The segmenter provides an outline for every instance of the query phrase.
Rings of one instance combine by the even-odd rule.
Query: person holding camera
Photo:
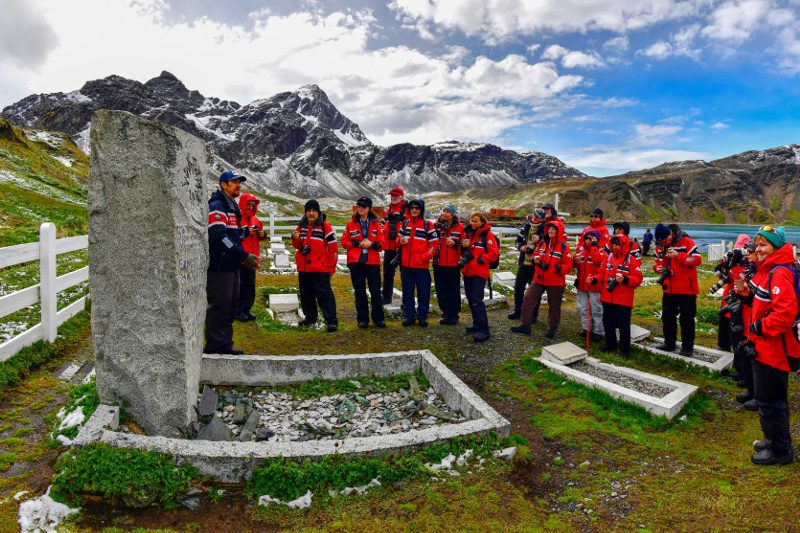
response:
[[[399,251],[402,288],[402,303],[404,318],[402,325],[407,327],[413,325],[417,318],[421,327],[428,327],[428,318],[431,282],[431,277],[429,268],[430,262],[437,248],[438,240],[435,227],[424,218],[424,201],[420,199],[413,199],[408,204],[410,219],[402,223],[402,227],[398,234]],[[416,293],[417,305],[415,310],[415,291]]]
[[[433,259],[433,269],[434,283],[438,304],[442,314],[440,325],[454,325],[458,324],[461,307],[460,279],[459,260],[461,256],[461,240],[464,236],[464,227],[458,217],[455,205],[451,203],[444,206],[440,216],[435,225],[438,237],[438,247]]]
[[[575,283],[577,290],[576,300],[583,328],[581,334],[583,338],[590,336],[592,340],[600,340],[605,336],[603,321],[603,306],[600,299],[602,289],[603,271],[606,256],[601,246],[602,236],[595,228],[585,231],[573,257],[573,263],[577,271]]]
[[[709,290],[709,294],[715,294],[721,287],[723,291],[721,301],[718,325],[718,349],[725,351],[730,351],[737,346],[743,338],[743,329],[741,317],[741,305],[734,287],[734,280],[741,279],[744,274],[744,246],[751,239],[746,234],[740,234],[737,239],[733,249],[724,256],[714,268],[718,281]]]
[[[614,222],[612,227],[613,231],[613,235],[624,235],[629,237],[630,245],[630,254],[640,260],[642,255],[641,249],[636,239],[630,239],[630,223],[623,220],[619,220]],[[607,242],[605,250],[607,254],[611,254],[612,250]]]
[[[399,262],[396,257],[399,253],[399,231],[405,221],[409,219],[408,205],[404,200],[404,190],[399,187],[395,187],[390,190],[390,203],[385,212],[385,225],[384,230],[386,237],[386,244],[384,250],[382,293],[383,304],[388,305],[392,303],[395,273]]]
[[[554,338],[561,319],[561,305],[566,283],[565,276],[572,269],[573,259],[568,243],[563,224],[559,218],[554,218],[545,224],[546,232],[545,238],[539,242],[534,252],[534,262],[536,266],[534,273],[533,283],[525,293],[521,314],[520,324],[511,328],[514,333],[530,334],[533,317],[537,315],[542,295],[546,292],[548,299],[548,313],[546,337],[550,339]]]
[[[367,197],[357,199],[356,212],[348,223],[342,236],[342,246],[347,252],[347,262],[355,295],[357,322],[359,328],[368,328],[370,313],[367,296],[367,286],[369,287],[371,306],[371,317],[374,324],[380,328],[386,328],[381,291],[380,252],[384,246],[385,238],[382,225],[377,217],[372,211],[372,199]]]
[[[474,333],[473,338],[474,342],[484,342],[490,338],[488,319],[484,301],[484,291],[490,275],[490,265],[499,259],[499,246],[496,238],[490,230],[487,217],[481,213],[476,212],[471,214],[469,220],[470,226],[461,242],[462,254],[459,265],[463,267],[464,287],[472,316],[472,325],[466,328],[466,333]]]
[[[610,234],[606,224],[603,211],[599,208],[595,208],[590,216],[589,225],[583,229],[579,238],[578,243],[579,247],[584,242],[584,238],[587,232],[594,231],[598,233],[599,235],[598,243],[601,248],[605,248],[608,244],[610,238]]]
[[[235,200],[240,194],[240,184],[247,179],[227,169],[219,177],[219,189],[212,194],[208,202],[209,207],[208,224],[209,254],[209,264],[207,274],[207,298],[208,304],[205,321],[205,342],[204,353],[243,354],[233,346],[233,324],[239,301],[239,269],[242,264],[252,271],[258,267],[258,257],[246,251],[242,245],[242,213]]]
[[[521,228],[516,238],[515,245],[519,251],[518,266],[515,278],[514,289],[514,311],[507,316],[511,320],[519,320],[526,287],[532,282],[534,267],[533,258],[533,252],[540,239],[543,228],[545,213],[543,209],[539,208],[534,210],[530,217]]]
[[[248,253],[260,258],[260,242],[267,238],[261,221],[256,216],[260,200],[255,196],[249,193],[243,193],[239,200],[239,207],[242,213],[242,228],[243,232],[242,247]],[[256,281],[256,271],[242,264],[239,269],[240,284],[239,303],[235,319],[242,322],[255,320],[255,315],[250,311],[255,301]]]
[[[660,223],[655,226],[654,238],[656,242],[654,271],[660,275],[657,281],[662,287],[662,318],[664,342],[656,348],[667,351],[672,351],[676,349],[678,322],[678,315],[680,315],[681,341],[680,355],[692,358],[694,351],[696,304],[697,295],[699,291],[697,273],[697,269],[702,262],[702,255],[692,239],[685,235],[677,224],[664,225]]]
[[[734,347],[734,361],[733,365],[736,372],[734,377],[738,386],[744,388],[745,392],[736,394],[736,399],[746,410],[759,411],[754,395],[754,388],[752,359],[747,349],[747,341],[746,337],[750,326],[752,313],[752,298],[748,297],[750,293],[747,286],[757,272],[757,267],[754,242],[751,240],[744,245],[744,269],[740,279],[734,279],[734,289],[738,301],[741,305],[740,315],[742,324],[741,339]]]
[[[792,463],[793,459],[789,420],[788,397],[788,372],[800,370],[800,343],[793,329],[798,317],[798,297],[796,293],[797,272],[792,247],[787,243],[784,228],[765,225],[760,228],[755,237],[757,272],[748,283],[743,296],[752,299],[751,319],[744,348],[752,358],[755,400],[758,408],[763,438],[754,443],[754,452],[751,457],[753,463],[763,465]]]
[[[611,253],[607,256],[603,272],[601,300],[603,309],[602,313],[605,331],[605,344],[601,347],[601,351],[614,351],[619,345],[619,356],[626,358],[630,355],[631,333],[631,314],[634,298],[634,289],[641,284],[643,277],[641,269],[641,260],[631,253],[631,242],[627,235],[619,234],[611,237],[610,241]],[[617,330],[619,330],[619,344],[617,344]]]
[[[334,275],[337,262],[338,244],[333,229],[320,209],[318,201],[312,198],[304,206],[305,213],[298,226],[292,235],[292,244],[297,250],[295,256],[298,273],[300,302],[305,318],[301,325],[308,326],[315,324],[318,318],[317,306],[321,310],[329,332],[335,332],[338,328],[335,297],[332,290],[330,278]]]

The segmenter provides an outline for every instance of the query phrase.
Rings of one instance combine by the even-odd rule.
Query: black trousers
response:
[[[652,243],[644,242],[642,245],[643,249],[642,250],[642,254],[643,256],[647,256],[649,252],[651,244]]]
[[[603,303],[603,324],[605,332],[605,344],[610,348],[616,348],[618,344],[616,330],[619,330],[619,349],[620,353],[626,354],[630,353],[631,333],[631,318],[632,308],[630,307],[608,303]]]
[[[464,276],[464,288],[472,316],[473,323],[478,333],[489,333],[488,317],[483,299],[486,284],[486,280],[478,276]]]
[[[316,322],[318,318],[317,306],[322,312],[323,318],[327,324],[338,324],[336,312],[336,304],[330,281],[330,274],[327,272],[298,272],[299,281],[300,303],[302,309],[305,316],[305,320],[309,322]]]
[[[718,347],[722,350],[727,351],[731,351],[732,347],[736,346],[732,344],[731,335],[731,326],[730,319],[726,316],[719,316],[718,333]]]
[[[532,281],[534,270],[534,265],[519,265],[518,268],[515,279],[514,290],[514,314],[520,314],[525,293],[526,288]]]
[[[753,364],[755,392],[755,399],[759,408],[759,416],[764,437],[772,441],[772,452],[778,456],[784,456],[791,453],[791,441],[788,404],[788,373],[754,360]]]
[[[207,272],[207,298],[208,306],[206,311],[205,328],[205,346],[204,351],[208,353],[229,353],[233,346],[233,324],[239,301],[239,271],[230,272]]]
[[[397,267],[393,266],[392,262],[400,251],[400,249],[395,250],[384,250],[383,275],[382,288],[383,302],[390,303],[393,297],[393,293],[395,274]]]
[[[668,347],[675,347],[677,338],[678,315],[680,315],[681,339],[681,349],[687,351],[693,351],[695,336],[696,295],[686,295],[682,294],[678,295],[665,293],[662,297],[662,320],[665,343]]]
[[[248,314],[250,311],[255,301],[256,281],[256,271],[252,269],[242,266],[239,267],[239,278],[240,282],[239,291],[239,303],[237,311],[237,314]]]
[[[380,265],[369,265],[362,263],[348,263],[348,267],[350,271],[351,280],[355,294],[355,300],[357,319],[358,323],[369,323],[370,309],[367,294],[367,287],[369,288],[371,307],[371,315],[373,323],[384,323],[384,313],[381,292],[381,278]]]
[[[439,308],[444,319],[458,319],[461,310],[460,273],[460,269],[456,266],[433,266],[433,273],[435,290]]]

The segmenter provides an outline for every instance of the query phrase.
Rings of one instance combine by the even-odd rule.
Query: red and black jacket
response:
[[[245,252],[260,257],[260,241],[266,239],[266,233],[262,238],[257,234],[247,235],[246,229],[256,225],[259,231],[263,230],[263,224],[256,215],[260,201],[257,197],[249,193],[243,193],[239,199],[239,207],[242,214],[241,224],[243,229],[244,236],[242,240],[242,246]],[[248,210],[247,205],[249,201],[255,201],[255,206],[252,212]]]
[[[583,244],[585,235],[588,231],[593,230],[597,231],[601,236],[598,244],[600,248],[607,247],[610,239],[610,234],[606,224],[605,217],[598,220],[590,220],[590,225],[584,228],[582,231],[578,242]]]
[[[625,235],[617,235],[612,238],[618,238],[621,244],[617,251],[613,251],[607,256],[603,270],[601,302],[628,307],[632,307],[634,302],[634,289],[641,284],[643,277],[641,270],[641,261],[631,253],[631,240]],[[612,291],[607,290],[609,280],[616,277],[617,272],[623,276],[623,283],[618,283]]]
[[[436,227],[438,238],[438,247],[433,260],[434,266],[447,267],[456,267],[461,255],[461,241],[465,235],[465,228],[458,218],[454,216],[449,225],[440,222]],[[446,242],[448,238],[454,239],[454,246],[449,246]]]
[[[533,255],[534,261],[537,256],[539,260],[534,269],[533,281],[543,286],[566,286],[565,276],[573,269],[573,260],[571,251],[568,245],[563,223],[558,219],[552,219],[545,224],[545,238],[538,243]],[[557,235],[553,240],[547,236],[550,227],[556,227]]]
[[[387,237],[385,248],[387,250],[395,250],[399,248],[399,244],[397,238],[391,238],[392,233],[399,235],[404,222],[410,218],[407,206],[407,202],[403,201],[396,204],[390,204],[386,209],[384,216],[385,223],[384,232]],[[389,230],[392,226],[395,232]],[[392,220],[398,218],[401,220]]]
[[[381,265],[380,252],[385,245],[385,240],[384,229],[381,224],[379,219],[369,210],[368,217],[368,222],[367,237],[372,243],[371,247],[366,249],[359,247],[364,237],[360,218],[357,213],[348,223],[342,236],[341,242],[342,246],[347,252],[347,263],[361,263],[369,265]]]
[[[697,295],[699,291],[698,285],[697,268],[702,262],[702,257],[699,250],[692,239],[684,235],[680,229],[673,237],[673,242],[667,246],[657,246],[655,250],[656,261],[653,269],[658,272],[657,267],[669,268],[673,274],[667,278],[662,286],[663,292],[669,294]],[[673,258],[666,257],[666,249],[672,247],[678,252],[677,257]]]
[[[337,262],[338,244],[333,230],[330,224],[325,221],[325,215],[321,212],[319,218],[311,228],[304,215],[296,230],[301,236],[297,239],[292,238],[292,244],[297,250],[295,256],[298,272],[335,272]],[[310,248],[310,252],[304,255],[300,252],[307,244]]]
[[[578,246],[573,259],[574,266],[577,270],[578,289],[583,291],[594,292],[601,292],[601,285],[605,264],[606,254],[600,245],[586,247],[584,243]],[[583,257],[583,261],[579,262],[574,259],[579,256]]]
[[[490,263],[497,261],[499,257],[499,246],[496,238],[491,231],[488,223],[483,223],[485,224],[469,235],[469,244],[468,248],[472,254],[472,259],[466,263],[463,269],[463,275],[466,277],[480,277],[484,279],[488,279],[490,274]]]
[[[402,227],[398,234],[398,244],[401,250],[401,259],[400,263],[401,267],[409,268],[428,269],[431,260],[437,248],[438,240],[436,232],[433,223],[426,221],[422,215],[419,217],[413,217],[402,224]],[[403,237],[409,237],[410,240],[404,245],[400,245],[399,240]]]

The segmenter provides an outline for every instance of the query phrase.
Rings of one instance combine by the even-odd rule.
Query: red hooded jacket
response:
[[[558,230],[556,239],[544,239],[539,242],[533,255],[534,259],[538,257],[540,262],[535,265],[533,281],[543,286],[566,286],[565,276],[573,267],[573,260],[571,251],[568,245],[563,223],[558,219],[552,219],[545,224],[545,237],[550,227],[554,227]]]
[[[577,270],[578,289],[583,291],[594,292],[601,292],[603,272],[606,255],[602,248],[602,244],[598,246],[586,247],[581,240],[573,259],[574,266]],[[579,256],[583,257],[582,263],[574,260]],[[593,278],[593,283],[589,278]]]
[[[614,237],[620,239],[620,248],[616,251],[612,250],[606,259],[602,282],[601,302],[628,307],[632,307],[634,302],[634,289],[642,283],[641,260],[631,253],[631,241],[626,235],[618,235]],[[623,274],[623,282],[619,284],[611,291],[606,290],[609,280],[615,277],[617,273]]]
[[[347,252],[347,263],[359,263],[360,258],[364,253],[360,247],[363,236],[360,218],[357,214],[347,224],[341,239],[342,246]],[[386,241],[384,231],[379,219],[369,210],[368,215],[369,223],[367,233],[367,237],[373,244],[366,252],[366,260],[363,264],[372,265],[381,265],[380,251],[384,248]]]
[[[484,279],[488,279],[490,274],[490,263],[498,260],[499,256],[499,246],[496,238],[490,230],[490,226],[487,222],[485,224],[469,236],[469,248],[473,257],[470,261],[466,263],[463,269],[463,275],[466,277],[480,277]],[[478,262],[478,257],[482,257],[482,264]]]
[[[404,221],[398,221],[392,222],[385,218],[385,222],[384,233],[387,235],[385,249],[388,250],[397,250],[400,246],[397,239],[390,239],[390,226],[393,225],[396,230],[398,237],[399,235]],[[388,217],[389,214],[402,214],[404,220],[409,220],[409,215],[406,201],[401,201],[396,204],[389,204],[384,213],[384,217]]]
[[[433,260],[434,265],[444,267],[456,267],[461,255],[461,247],[460,242],[465,236],[465,229],[463,224],[459,221],[458,217],[454,217],[451,223],[452,225],[446,228],[438,228],[437,233],[439,241],[438,248]],[[449,246],[446,242],[447,238],[452,238],[455,242],[455,246]]]
[[[697,295],[699,291],[698,287],[697,268],[702,262],[702,257],[697,247],[692,239],[684,235],[681,230],[673,238],[673,242],[666,247],[657,245],[655,252],[656,258],[654,269],[657,273],[659,266],[668,268],[672,271],[672,275],[662,285],[663,292],[667,294],[692,294]],[[673,259],[666,257],[666,250],[670,247],[674,248],[679,254]]]
[[[787,243],[761,262],[756,262],[758,270],[753,279],[748,282],[748,287],[754,296],[751,314],[752,323],[759,322],[760,335],[748,330],[748,339],[754,343],[757,355],[756,360],[772,367],[786,372],[790,371],[787,357],[800,357],[800,346],[792,331],[798,308],[798,302],[794,289],[794,277],[791,267],[794,257],[791,245]],[[789,268],[777,266],[786,264]]]
[[[609,244],[610,233],[607,227],[605,217],[598,220],[590,219],[590,225],[583,229],[578,242],[582,244],[587,231],[594,230],[600,233],[600,239],[598,244],[601,248]]]
[[[338,246],[334,231],[329,223],[325,221],[325,215],[322,212],[313,227],[309,227],[308,222],[304,216],[296,230],[301,236],[297,239],[292,238],[292,244],[297,250],[295,256],[298,272],[327,272],[332,273],[336,270]],[[306,245],[310,246],[310,252],[304,256],[301,252],[302,247]]]
[[[260,200],[255,196],[249,193],[244,193],[240,196],[238,204],[242,215],[241,224],[242,228],[248,228],[252,226],[257,226],[259,231],[263,230],[263,224],[256,216]],[[266,239],[266,235],[260,237],[256,234],[243,237],[242,242],[242,246],[245,252],[260,257],[260,241]],[[249,201],[255,201],[255,208],[251,211],[246,208]]]
[[[432,258],[437,249],[438,239],[433,223],[425,220],[423,215],[424,211],[418,217],[414,217],[402,223],[402,227],[398,234],[398,244],[401,237],[410,237],[410,239],[405,245],[400,245],[401,251],[401,257],[400,266],[408,268],[428,269]]]

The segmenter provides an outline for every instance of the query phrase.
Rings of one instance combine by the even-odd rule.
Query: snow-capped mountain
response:
[[[516,152],[488,144],[449,141],[429,146],[406,144],[383,147],[373,144],[355,123],[340,113],[318,86],[308,85],[242,106],[236,102],[205,97],[196,91],[191,91],[171,73],[164,72],[144,84],[115,75],[88,82],[78,91],[30,96],[5,108],[0,115],[21,126],[66,132],[87,152],[91,115],[98,109],[120,109],[179,127],[206,140],[215,153],[248,174],[254,189],[276,190],[304,197],[310,196],[352,198],[365,194],[384,195],[390,187],[400,185],[412,194],[501,186],[586,175],[553,157],[539,152]]]

